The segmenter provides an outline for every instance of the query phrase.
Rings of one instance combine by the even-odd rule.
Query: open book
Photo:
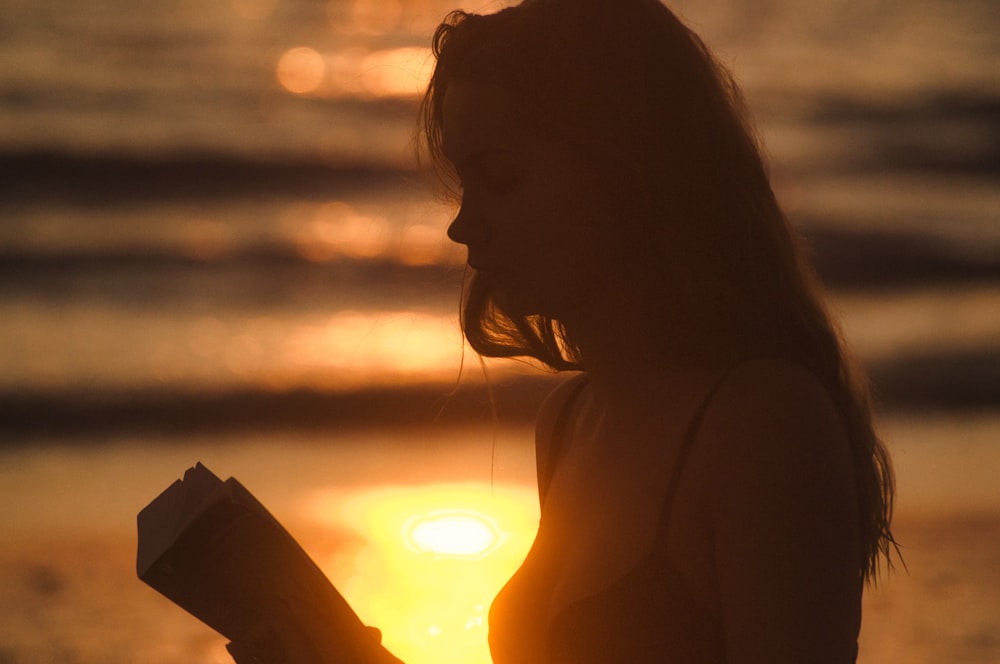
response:
[[[236,644],[254,639],[276,621],[293,622],[297,632],[324,654],[316,661],[355,664],[383,661],[388,654],[314,562],[277,520],[234,478],[223,481],[198,462],[138,514],[137,571],[139,578]]]

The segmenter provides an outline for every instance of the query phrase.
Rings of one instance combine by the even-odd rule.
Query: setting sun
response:
[[[486,555],[504,539],[497,524],[487,515],[476,512],[443,510],[414,518],[404,526],[403,533],[406,544],[418,552],[444,556],[467,557],[475,558]]]

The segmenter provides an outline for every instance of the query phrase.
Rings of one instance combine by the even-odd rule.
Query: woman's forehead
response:
[[[442,105],[442,148],[446,156],[456,165],[482,151],[502,148],[523,137],[523,130],[507,93],[497,84],[473,82],[455,82],[446,90]]]

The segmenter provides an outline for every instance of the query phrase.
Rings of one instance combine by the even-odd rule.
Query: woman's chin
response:
[[[528,316],[546,313],[538,301],[538,297],[533,297],[529,294],[500,285],[492,285],[491,292],[494,302],[505,312],[513,316]]]

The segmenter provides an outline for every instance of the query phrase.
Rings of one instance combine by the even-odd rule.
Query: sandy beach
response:
[[[505,503],[517,507],[499,520],[513,532],[508,551],[525,546],[530,533],[533,470],[527,429],[450,428],[407,439],[395,431],[362,430],[344,435],[336,446],[303,434],[224,441],[164,440],[140,447],[126,442],[27,447],[0,451],[0,511],[4,532],[0,555],[0,660],[3,664],[47,662],[156,664],[180,661],[209,664],[228,662],[223,639],[140,583],[134,575],[134,513],[198,458],[223,473],[237,475],[286,524],[354,604],[363,618],[387,630],[386,640],[411,664],[423,662],[486,662],[482,623],[457,640],[419,638],[394,632],[391,619],[372,597],[397,591],[396,603],[419,613],[421,599],[411,579],[371,578],[404,558],[387,558],[378,523],[396,518],[379,496],[402,495],[411,507],[433,486],[458,508],[463,496],[487,510]],[[947,662],[984,664],[1000,660],[1000,488],[994,480],[999,458],[1000,420],[995,416],[891,418],[883,427],[893,444],[900,490],[895,530],[906,562],[884,576],[866,597],[860,662],[914,664]],[[515,560],[490,568],[497,584]],[[349,523],[360,513],[369,514],[367,524]],[[517,509],[522,522],[510,523]]]

